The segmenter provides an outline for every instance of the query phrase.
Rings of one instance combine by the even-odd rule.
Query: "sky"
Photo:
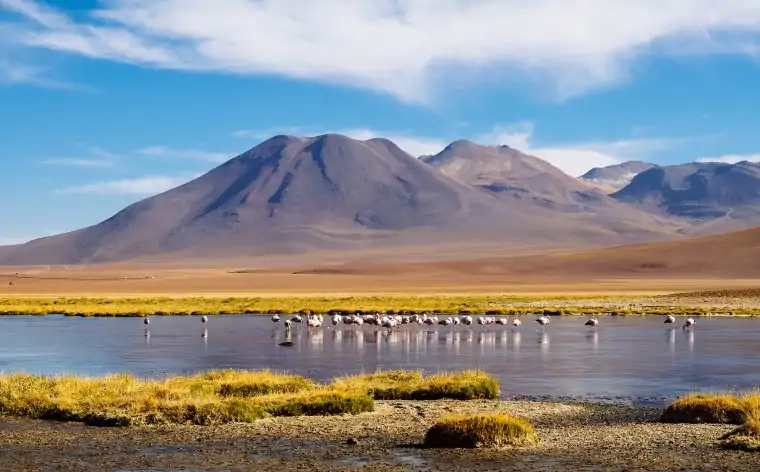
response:
[[[437,153],[451,141],[464,138],[490,145],[504,144],[543,158],[575,177],[591,168],[634,159],[669,165],[699,160],[760,161],[757,111],[760,105],[760,0],[290,0],[0,0],[0,246],[97,224],[129,204],[190,180],[276,134],[307,136],[338,132],[358,139],[385,136],[415,156]]]

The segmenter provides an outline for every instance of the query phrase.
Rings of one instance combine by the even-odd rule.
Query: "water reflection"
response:
[[[172,372],[184,373],[219,368],[266,368],[294,371],[324,382],[339,375],[365,370],[405,368],[430,371],[481,368],[501,378],[503,395],[542,395],[548,392],[558,395],[609,396],[655,396],[728,386],[738,389],[760,385],[760,347],[755,340],[760,336],[760,322],[751,319],[701,318],[697,328],[681,332],[680,327],[662,332],[662,320],[656,317],[602,317],[598,328],[590,330],[574,317],[556,317],[551,324],[534,331],[534,326],[517,327],[497,325],[448,326],[405,326],[392,330],[342,324],[310,329],[296,322],[289,331],[262,316],[217,316],[201,330],[202,343],[198,339],[198,325],[184,317],[156,317],[149,327],[128,318],[98,318],[85,320],[62,317],[0,317],[0,366],[4,372],[23,371],[48,374],[75,373],[98,375],[125,370],[144,377]],[[698,330],[700,345],[695,344]]]

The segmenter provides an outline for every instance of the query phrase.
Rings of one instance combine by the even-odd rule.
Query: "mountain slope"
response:
[[[623,163],[602,167],[597,167],[590,170],[579,178],[585,182],[594,184],[615,190],[619,190],[629,184],[634,177],[640,173],[653,168],[658,167],[658,165],[640,161],[628,161]]]
[[[518,199],[507,205],[491,195],[449,177],[409,155],[384,138],[359,141],[339,135],[325,135],[312,138],[276,136],[188,183],[130,206],[99,224],[67,234],[40,239],[21,246],[0,249],[0,264],[69,264],[87,262],[102,262],[159,255],[178,254],[212,257],[223,255],[278,253],[325,249],[358,248],[397,241],[425,244],[435,241],[479,238],[502,242],[612,244],[622,241],[620,234],[603,227],[590,227]]]
[[[438,154],[425,158],[425,162],[451,177],[484,190],[505,201],[520,200],[556,212],[561,212],[563,216],[590,225],[606,228],[619,234],[627,241],[655,236],[659,233],[678,230],[681,226],[665,218],[652,215],[640,209],[614,200],[594,187],[566,174],[556,167],[545,161],[506,146],[483,146],[467,141],[455,141]]]
[[[653,168],[636,176],[629,185],[611,195],[616,200],[637,205],[648,210],[684,219],[696,224],[692,232],[701,232],[714,233],[744,228],[760,224],[760,164],[745,161],[736,164],[716,163],[694,163]]]

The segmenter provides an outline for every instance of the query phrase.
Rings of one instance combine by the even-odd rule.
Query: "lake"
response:
[[[674,325],[663,325],[664,317],[601,316],[598,328],[584,327],[585,317],[552,317],[551,323],[543,329],[533,322],[534,316],[525,316],[521,327],[495,325],[475,326],[403,326],[392,332],[374,327],[342,325],[308,329],[295,323],[288,338],[281,323],[276,325],[266,315],[211,316],[205,325],[196,316],[152,317],[148,337],[141,318],[89,318],[54,316],[0,317],[0,372],[101,375],[116,372],[130,372],[139,376],[158,376],[222,368],[287,370],[323,381],[348,373],[396,368],[421,369],[430,372],[475,368],[483,369],[499,378],[503,397],[544,397],[644,403],[659,403],[683,393],[696,390],[748,389],[760,386],[760,320],[745,318],[698,318],[692,331],[681,331],[681,319]],[[293,342],[293,347],[279,346],[286,338]]]

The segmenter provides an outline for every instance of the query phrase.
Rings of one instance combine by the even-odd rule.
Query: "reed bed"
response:
[[[450,398],[462,399],[498,398],[498,383],[485,373],[470,371],[425,376],[418,372],[377,373],[377,377],[367,376],[347,377],[322,385],[300,376],[269,371],[218,370],[190,376],[178,376],[157,380],[139,379],[127,374],[116,374],[98,378],[68,376],[52,377],[24,374],[0,375],[0,414],[37,419],[72,421],[101,426],[124,426],[166,424],[185,424],[210,425],[237,422],[253,422],[262,418],[287,416],[356,414],[373,411],[375,399],[383,394],[378,388],[381,378],[386,387],[396,392],[394,399],[419,399]]]
[[[463,296],[356,296],[340,297],[336,296],[320,297],[188,297],[74,298],[65,297],[51,298],[0,298],[0,315],[37,315],[60,314],[74,316],[132,316],[241,314],[312,313],[325,315],[380,312],[390,314],[435,313],[485,315],[513,315],[525,313],[552,315],[610,314],[623,315],[661,315],[672,314],[678,316],[727,315],[760,316],[760,308],[715,308],[676,306],[626,306],[622,301],[617,307],[613,296],[553,296],[548,300],[544,297],[484,296],[469,295]]]

